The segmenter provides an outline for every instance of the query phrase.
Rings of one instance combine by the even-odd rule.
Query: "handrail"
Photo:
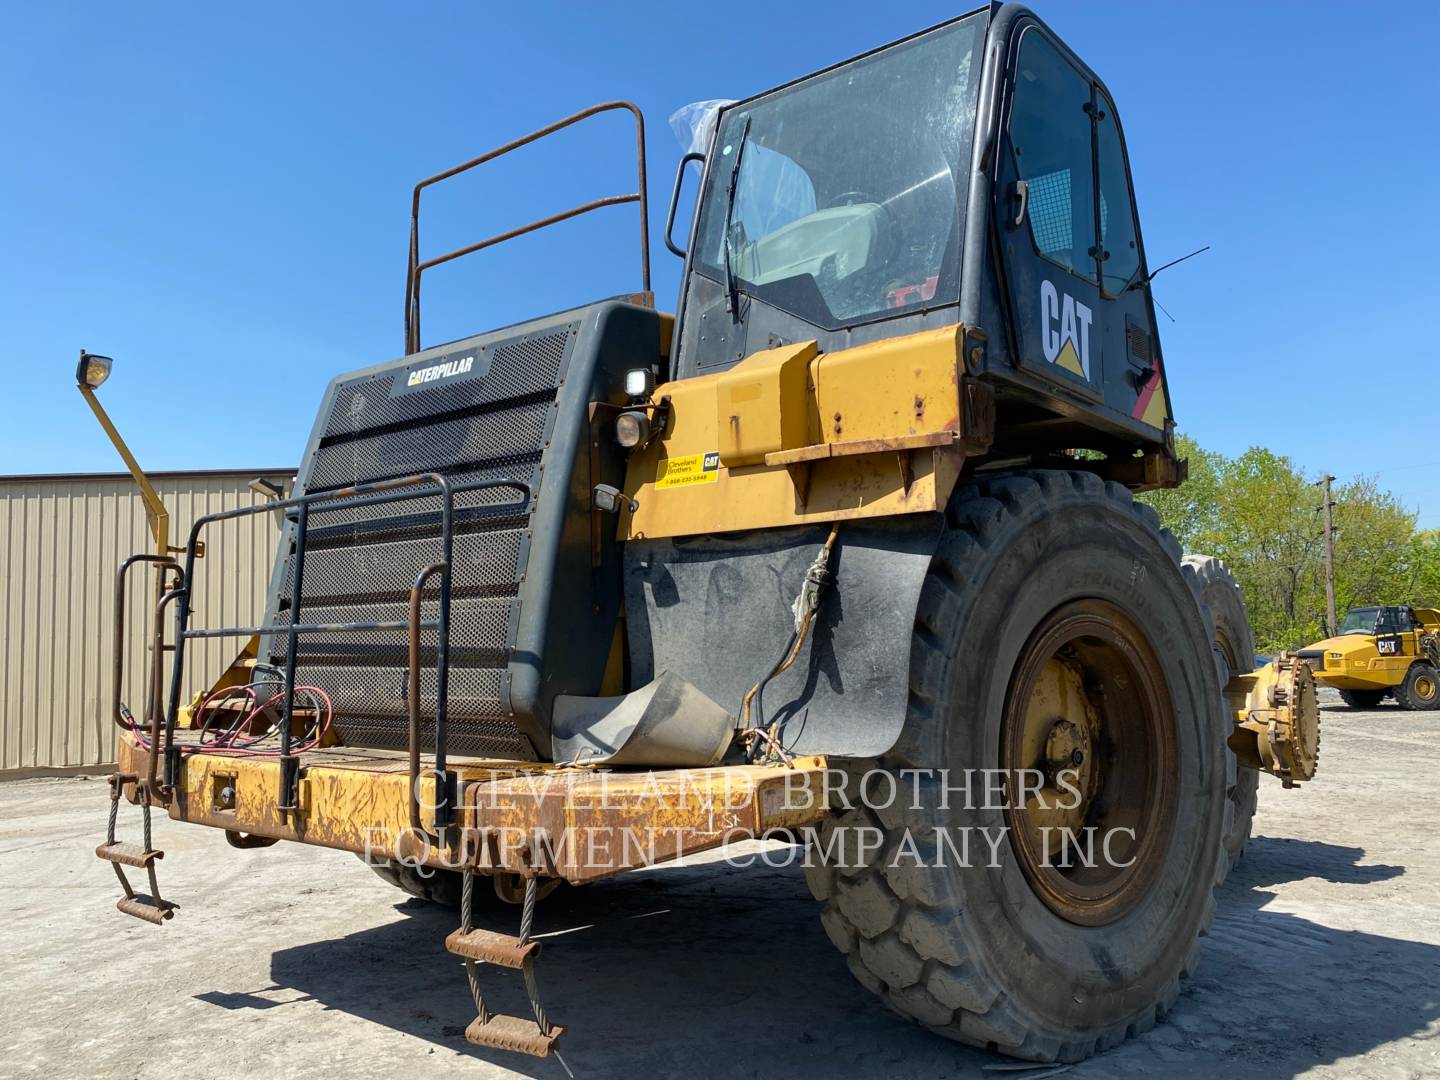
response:
[[[157,769],[160,756],[162,713],[157,704],[148,718],[149,726],[149,753],[147,762],[146,783],[146,793],[167,799],[173,788],[174,778],[167,776],[164,783],[157,785]],[[177,599],[184,598],[179,607],[183,610],[188,603],[188,587],[180,587],[164,592],[156,605],[157,640],[163,631],[163,619],[166,607]],[[173,723],[166,722],[167,747],[173,739]],[[183,642],[177,637],[175,665],[178,665]]]
[[[167,569],[183,575],[183,567],[172,555],[148,554],[134,554],[122,562],[117,572],[114,603],[115,621],[113,672],[112,720],[122,731],[131,729],[122,716],[126,607],[126,582],[129,570],[137,563],[160,564],[162,577]],[[142,717],[148,720],[158,702],[163,674],[163,624],[157,623],[154,630],[153,654]]]
[[[299,759],[291,754],[291,728],[298,636],[303,633],[376,631],[406,629],[414,640],[422,628],[437,630],[436,673],[436,772],[445,770],[446,711],[448,704],[449,610],[454,501],[458,493],[507,487],[521,493],[522,500],[489,508],[505,511],[529,505],[533,495],[529,483],[500,478],[453,486],[443,474],[431,472],[353,485],[215,513],[198,518],[191,527],[181,585],[161,598],[156,620],[173,600],[183,598],[176,608],[175,651],[162,745],[160,729],[161,711],[157,708],[152,718],[150,782],[154,788],[155,763],[162,750],[168,767],[164,783],[155,790],[168,794],[178,781],[178,761],[172,763],[186,644],[190,639],[285,634],[287,645],[280,734],[281,793],[279,808],[282,812],[294,811]],[[432,496],[431,488],[439,488],[442,561],[425,569],[420,584],[435,572],[441,573],[438,618],[416,624],[416,619],[342,623],[301,623],[296,620],[301,609],[305,551],[309,514],[318,506],[318,512]],[[202,531],[216,522],[292,507],[298,509],[294,533],[289,624],[189,630],[194,569]],[[418,723],[411,724],[411,758],[418,754]]]
[[[667,210],[664,234],[665,245],[671,253],[682,259],[687,258],[687,251],[678,247],[674,242],[672,236],[674,223],[687,166],[692,162],[701,162],[702,168],[706,162],[706,154],[691,151],[682,157],[677,168],[671,195]]]
[[[410,241],[406,280],[405,353],[409,355],[420,351],[420,297],[421,275],[427,269],[603,207],[634,202],[639,203],[642,290],[648,293],[651,289],[648,226],[648,194],[643,112],[630,101],[611,101],[592,106],[514,140],[496,149],[420,181],[413,190]],[[595,115],[614,110],[627,110],[633,115],[636,125],[637,191],[626,194],[603,197],[422,262],[419,251],[419,223],[421,194],[425,188],[481,165]]]
[[[437,839],[425,831],[420,818],[419,782],[420,772],[419,706],[420,692],[420,630],[424,624],[420,617],[423,590],[429,579],[438,572],[448,577],[449,570],[448,562],[429,564],[420,572],[410,593],[409,607],[407,663],[409,786],[409,813],[412,829],[432,840]],[[437,681],[437,700],[436,761],[435,768],[437,788],[445,771],[443,735],[441,729],[441,720],[444,713],[439,701],[440,686]],[[442,606],[447,602],[448,590],[442,590]]]

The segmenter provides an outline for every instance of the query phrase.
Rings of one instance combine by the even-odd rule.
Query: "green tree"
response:
[[[1414,606],[1440,609],[1440,528],[1420,532],[1411,538],[1406,559],[1409,572],[1409,587],[1408,594]]]
[[[1179,489],[1143,494],[1187,551],[1219,556],[1228,562],[1243,591],[1259,648],[1266,653],[1305,645],[1324,636],[1325,589],[1323,519],[1315,480],[1288,458],[1255,446],[1234,459],[1206,450],[1187,437],[1177,435],[1177,451],[1190,460],[1190,478]],[[1380,489],[1373,479],[1362,478],[1334,490],[1336,598],[1338,614],[1355,605],[1411,602],[1425,606],[1440,606],[1440,532],[1415,533],[1415,518],[1388,492]]]
[[[1217,509],[1214,527],[1196,538],[1197,550],[1214,552],[1228,561],[1245,594],[1258,645],[1268,653],[1320,637],[1323,624],[1324,593],[1319,575],[1322,558],[1321,529],[1315,512],[1316,494],[1302,472],[1287,458],[1257,446],[1220,465],[1216,495]]]
[[[1178,488],[1145,493],[1139,497],[1156,509],[1164,526],[1174,533],[1186,550],[1192,550],[1195,538],[1214,531],[1216,523],[1216,495],[1219,484],[1219,472],[1224,460],[1219,454],[1203,449],[1189,436],[1177,433],[1175,443],[1177,456],[1188,460],[1188,480]]]
[[[1374,604],[1396,604],[1410,602],[1413,586],[1411,568],[1412,543],[1416,520],[1390,492],[1380,490],[1373,479],[1362,478],[1335,491],[1336,562],[1336,587],[1337,609],[1341,614],[1350,607]]]

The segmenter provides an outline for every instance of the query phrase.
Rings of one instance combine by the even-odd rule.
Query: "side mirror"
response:
[[[703,163],[706,155],[696,152],[689,152],[682,157],[677,168],[668,209],[664,234],[664,241],[668,249],[678,257],[685,259],[687,252],[674,244],[672,236],[674,222],[687,165],[693,161]]]

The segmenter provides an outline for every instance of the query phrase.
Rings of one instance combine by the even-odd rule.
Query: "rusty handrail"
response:
[[[119,729],[130,730],[122,715],[125,641],[125,611],[126,582],[129,570],[137,563],[160,564],[162,577],[166,569],[174,570],[177,575],[183,576],[183,567],[173,556],[154,554],[135,554],[124,560],[117,571],[115,593],[115,629],[113,669],[112,719]],[[147,721],[158,704],[163,680],[163,623],[157,623],[154,634],[152,661],[145,702],[141,715]]]
[[[308,513],[317,505],[323,510],[425,497],[424,490],[404,491],[426,484],[438,488],[440,499],[441,541],[445,559],[450,557],[454,493],[454,487],[446,476],[435,471],[362,483],[214,513],[196,519],[190,529],[181,589],[174,590],[161,599],[161,610],[180,594],[186,597],[176,609],[176,651],[171,673],[168,707],[165,711],[164,743],[167,760],[166,790],[172,782],[170,756],[178,712],[185,658],[184,645],[191,638],[205,636],[251,636],[251,628],[224,628],[223,632],[190,631],[187,624],[191,606],[188,591],[194,582],[194,565],[200,546],[200,533],[213,523],[274,510],[298,509],[291,576],[291,624],[268,627],[267,633],[287,634],[286,668],[279,726],[280,741],[281,795],[279,808],[283,814],[294,809],[293,795],[298,774],[298,759],[290,753],[291,728],[298,634],[304,630],[322,630],[324,626],[293,623],[300,608]],[[467,487],[508,486],[524,491],[528,503],[530,486],[519,481],[495,480]],[[154,763],[160,744],[152,739],[151,756],[153,779]],[[445,671],[438,673],[439,684],[444,685]],[[448,603],[442,609],[448,616]]]
[[[167,783],[157,784],[157,770],[161,755],[162,725],[164,721],[164,714],[157,701],[148,718],[149,726],[149,750],[145,786],[146,792],[166,803],[169,798],[171,786]],[[163,619],[166,608],[175,600],[183,597],[188,605],[188,588],[180,587],[165,592],[157,603],[155,616],[157,645],[163,637]],[[173,725],[163,730],[167,747],[173,740]],[[177,638],[177,665],[179,655]]]
[[[421,627],[438,631],[436,655],[436,723],[435,772],[446,776],[450,590],[449,567],[451,563],[455,495],[509,487],[523,495],[520,501],[487,508],[501,511],[527,506],[534,495],[530,484],[515,479],[490,479],[455,485],[442,473],[432,472],[367,482],[219,512],[197,518],[190,529],[181,587],[164,594],[157,617],[177,598],[183,598],[175,613],[176,654],[171,673],[168,706],[156,709],[152,718],[151,773],[163,745],[167,774],[160,790],[169,791],[178,775],[179,760],[171,761],[185,659],[185,643],[193,639],[283,634],[288,638],[280,723],[281,811],[294,810],[290,797],[298,777],[298,757],[290,753],[290,713],[294,692],[297,640],[301,633],[382,631],[408,628],[415,639]],[[419,590],[433,573],[441,573],[438,617],[415,626],[415,619],[342,623],[295,623],[302,606],[303,561],[309,512],[316,508],[322,512],[429,497],[426,486],[438,488],[442,562],[427,567],[415,587]],[[290,622],[256,627],[189,629],[190,596],[201,533],[210,524],[262,512],[293,507],[299,512],[294,531],[295,555],[291,577]],[[411,716],[411,760],[417,755],[416,720]],[[155,724],[163,723],[163,740]]]
[[[611,101],[592,106],[514,140],[496,149],[420,181],[413,190],[410,244],[406,278],[405,351],[407,355],[420,351],[420,282],[424,270],[603,207],[634,202],[639,203],[642,291],[649,292],[651,287],[648,227],[648,194],[643,112],[630,101]],[[419,253],[419,222],[421,193],[427,187],[453,177],[600,113],[625,109],[633,115],[636,126],[637,190],[631,193],[601,198],[422,262]]]
[[[421,770],[419,702],[421,694],[420,677],[420,631],[425,624],[421,620],[422,594],[429,579],[438,573],[448,577],[449,563],[442,561],[428,565],[420,572],[410,593],[409,606],[407,673],[409,778],[409,815],[412,828],[432,841],[440,839],[425,830],[420,817],[419,782]],[[443,736],[437,728],[445,712],[437,700],[437,727],[436,746],[437,754],[443,755]],[[437,805],[442,794],[439,790],[445,762],[441,756],[435,765]],[[437,643],[437,651],[447,648],[443,633]],[[441,586],[441,604],[445,605],[448,588]],[[443,614],[436,622],[448,621]],[[437,694],[442,691],[437,681]]]

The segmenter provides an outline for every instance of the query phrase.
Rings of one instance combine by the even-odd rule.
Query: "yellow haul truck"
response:
[[[1296,654],[1310,666],[1318,683],[1336,688],[1346,704],[1354,708],[1372,709],[1389,695],[1405,710],[1440,709],[1440,610],[1403,606],[1356,607],[1346,613],[1336,636],[1311,645]]]
[[[1187,555],[1132,493],[1181,483],[1170,398],[1119,115],[1101,80],[1027,9],[987,7],[720,110],[697,159],[703,167],[688,241],[676,314],[656,311],[649,288],[643,118],[628,102],[601,104],[424,181],[413,192],[404,356],[336,378],[325,392],[292,497],[195,521],[182,550],[138,557],[162,575],[152,669],[135,716],[115,679],[121,767],[113,792],[176,820],[221,829],[238,849],[291,841],[355,851],[401,887],[462,906],[448,949],[464,961],[478,1015],[466,1031],[473,1043],[545,1055],[563,1030],[545,1014],[536,979],[535,907],[546,892],[749,837],[789,837],[803,856],[825,929],[860,981],[895,1009],[946,1036],[1031,1060],[1076,1060],[1149,1028],[1175,1001],[1213,916],[1214,892],[1248,837],[1259,769],[1293,783],[1314,775],[1317,737],[1314,680],[1293,656],[1252,672],[1253,640],[1233,578],[1216,559]],[[421,283],[440,265],[525,232],[614,203],[639,203],[641,291],[439,345],[421,338]],[[638,186],[443,254],[426,255],[418,237],[421,199],[432,185],[574,123],[611,111],[634,116]],[[220,523],[273,508],[287,516],[262,621],[224,627],[195,602],[203,573],[225,573]],[[117,843],[114,815],[101,855],[121,873],[121,910],[161,924],[175,912],[156,887],[153,842]],[[192,701],[181,693],[197,640],[219,636],[244,648]],[[493,967],[524,975],[533,1018],[494,1015],[481,993]],[[518,903],[518,934],[476,926],[478,906]],[[124,868],[149,872],[149,894],[134,890]]]

